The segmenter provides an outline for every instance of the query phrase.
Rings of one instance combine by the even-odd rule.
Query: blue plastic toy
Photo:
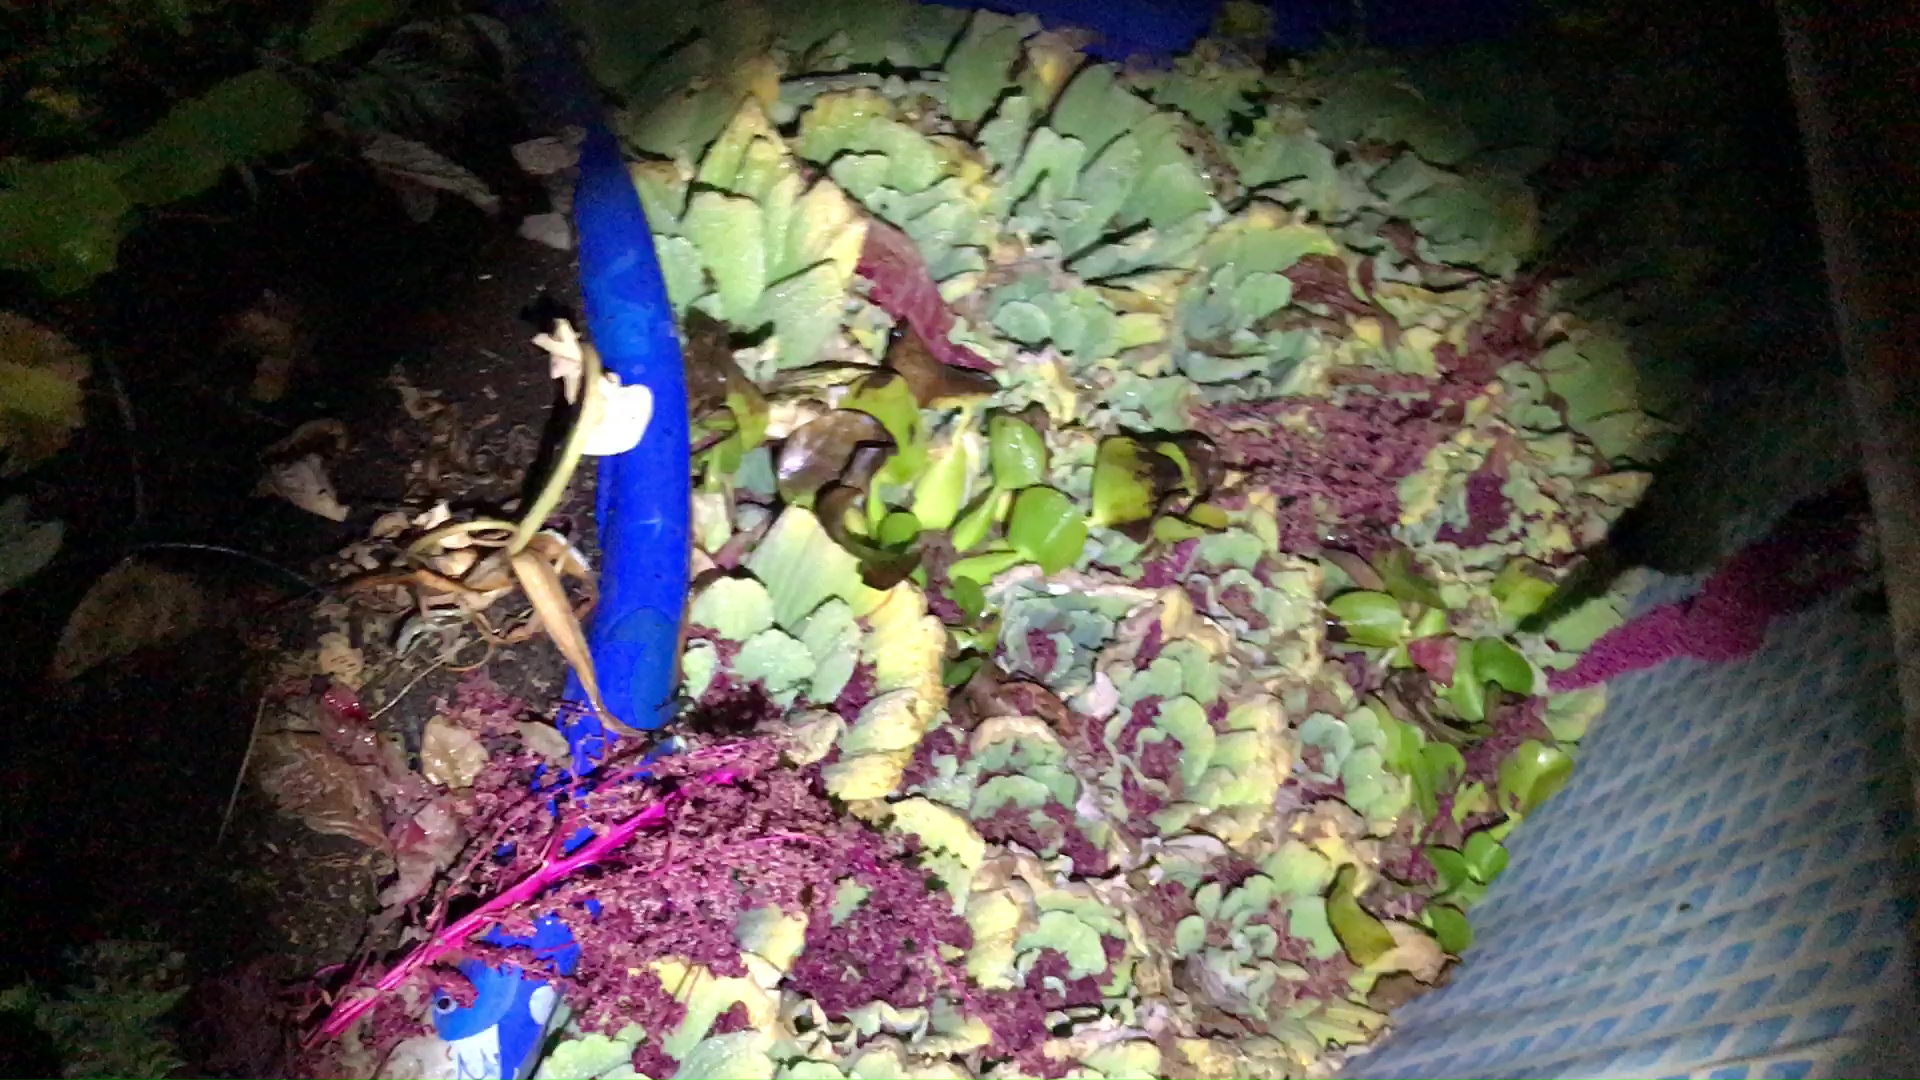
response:
[[[460,964],[460,970],[473,983],[478,995],[473,1005],[460,1007],[444,992],[435,997],[433,1019],[437,1035],[448,1043],[459,1080],[524,1080],[534,1073],[559,1002],[558,992],[545,981],[535,981],[514,967],[493,968],[473,959]]]

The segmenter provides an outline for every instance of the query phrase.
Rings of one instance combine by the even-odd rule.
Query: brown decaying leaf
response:
[[[126,560],[95,582],[70,616],[58,643],[49,674],[54,681],[66,682],[104,662],[127,656],[136,650],[198,628],[206,613],[206,601],[198,587],[188,578],[136,560]]]
[[[328,746],[323,736],[313,732],[281,731],[260,738],[256,782],[282,812],[296,818],[317,832],[347,837],[378,850],[388,850],[381,808],[361,770]]]
[[[571,749],[564,735],[549,723],[524,721],[516,724],[523,742],[529,750],[554,763],[564,763],[570,761]]]
[[[690,412],[697,417],[723,406],[728,393],[752,386],[735,362],[730,341],[730,332],[726,324],[697,310],[690,310],[685,317],[683,327],[683,361]]]
[[[891,445],[891,439],[881,422],[865,413],[848,410],[836,410],[806,423],[783,441],[777,458],[776,471],[781,496],[789,501],[814,493],[842,478],[860,447],[878,444]]]
[[[317,667],[320,673],[357,690],[365,683],[365,658],[361,651],[353,646],[347,634],[339,632],[331,632],[320,636],[317,645]]]
[[[1433,936],[1422,929],[1400,921],[1390,920],[1384,923],[1394,942],[1394,946],[1374,962],[1375,970],[1404,972],[1422,983],[1432,984],[1439,978],[1447,963],[1447,956]]]
[[[919,405],[926,407],[989,396],[998,390],[998,382],[987,374],[946,364],[936,357],[920,334],[909,325],[904,324],[895,330],[885,358],[887,365],[904,378]]]
[[[220,345],[255,357],[256,371],[249,393],[252,400],[266,403],[277,402],[285,395],[294,369],[308,358],[308,342],[298,325],[301,313],[298,304],[268,289],[258,303],[235,315],[227,322],[228,330]]]
[[[591,654],[579,620],[569,605],[558,570],[529,549],[513,556],[511,565],[540,622],[579,677],[592,705],[604,724],[619,733],[631,736],[642,734],[609,713],[600,692]]]
[[[1336,548],[1324,548],[1320,556],[1345,572],[1358,589],[1377,592],[1385,590],[1385,582],[1367,560],[1352,552]]]

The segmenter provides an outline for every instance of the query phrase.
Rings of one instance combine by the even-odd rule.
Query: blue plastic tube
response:
[[[495,9],[512,25],[523,47],[522,75],[534,103],[555,125],[574,124],[586,130],[574,200],[580,279],[589,334],[605,366],[626,385],[646,385],[653,397],[651,426],[633,450],[598,460],[597,519],[601,553],[599,606],[586,631],[603,700],[614,717],[635,728],[655,729],[670,719],[678,640],[689,585],[691,480],[687,400],[679,341],[648,225],[618,145],[606,124],[600,103],[581,66],[568,25],[539,0],[496,0]],[[574,772],[583,772],[602,756],[606,732],[589,712],[564,723],[575,750]],[[586,694],[575,676],[563,692],[569,702],[584,703]]]

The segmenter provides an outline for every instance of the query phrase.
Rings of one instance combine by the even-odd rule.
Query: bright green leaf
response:
[[[1469,878],[1470,870],[1465,856],[1458,850],[1440,846],[1428,846],[1424,851],[1426,857],[1436,872],[1436,895],[1447,894]]]
[[[1481,831],[1468,837],[1463,850],[1464,861],[1473,878],[1482,883],[1491,883],[1507,865],[1509,856],[1506,848],[1487,832]]]
[[[1573,761],[1564,752],[1535,740],[1527,740],[1514,749],[1502,762],[1498,771],[1498,786],[1502,811],[1524,815],[1529,814],[1559,790],[1572,773]]]
[[[1448,905],[1436,904],[1427,906],[1423,914],[1423,920],[1433,931],[1436,939],[1444,950],[1450,954],[1458,956],[1471,946],[1473,939],[1472,930],[1467,918],[1459,909]]]
[[[883,546],[892,547],[906,546],[916,540],[922,530],[922,524],[915,514],[905,511],[896,511],[889,514],[882,522],[874,538]]]
[[[1534,693],[1535,673],[1527,660],[1509,644],[1497,638],[1483,638],[1473,643],[1473,671],[1478,679],[1493,682],[1516,694],[1529,695]]]
[[[1398,601],[1386,593],[1363,591],[1354,591],[1337,596],[1327,604],[1328,610],[1341,623],[1349,639],[1360,645],[1375,647],[1390,647],[1405,641],[1409,631],[1408,620]]]
[[[1089,535],[1087,521],[1069,497],[1052,488],[1035,486],[1025,489],[1016,496],[1009,518],[1007,536],[1016,551],[1040,565],[1043,573],[1051,574],[1072,566],[1080,557]]]
[[[1006,491],[1015,491],[1043,482],[1046,476],[1048,455],[1044,440],[1034,428],[1016,417],[996,414],[989,423],[990,461],[995,486]]]

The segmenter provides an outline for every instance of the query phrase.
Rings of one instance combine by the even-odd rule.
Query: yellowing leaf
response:
[[[596,712],[605,725],[622,734],[638,736],[639,732],[611,715],[602,699],[592,658],[583,630],[566,596],[564,587],[556,570],[532,550],[528,550],[512,556],[511,564],[513,571],[542,625],[578,676]]]
[[[40,462],[66,445],[71,432],[84,423],[84,394],[81,385],[89,373],[90,360],[57,331],[10,312],[0,312],[0,452],[6,452],[4,474],[13,475]]]
[[[822,769],[822,778],[829,794],[843,801],[880,798],[892,793],[899,785],[911,755],[911,751],[897,751],[888,753],[876,753],[842,758]]]

